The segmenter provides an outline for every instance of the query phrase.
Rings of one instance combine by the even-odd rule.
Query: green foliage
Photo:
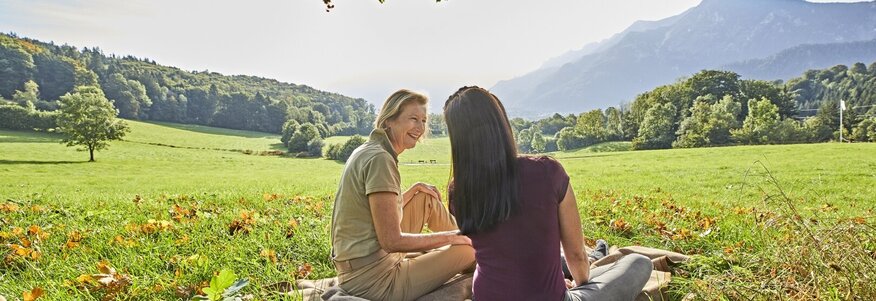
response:
[[[870,117],[862,121],[853,129],[852,134],[849,139],[853,141],[868,142],[876,142],[876,117]]]
[[[671,131],[674,121],[673,117],[676,113],[676,107],[670,103],[665,103],[653,107],[647,111],[639,131],[639,136],[633,139],[633,148],[638,150],[645,149],[659,149],[670,148],[675,138],[673,132]]]
[[[559,131],[556,135],[556,139],[557,149],[561,151],[565,151],[579,148],[588,146],[596,143],[597,141],[592,137],[584,137],[577,132],[575,128],[571,127],[566,127]]]
[[[710,145],[710,141],[707,133],[710,129],[709,124],[709,120],[712,114],[711,107],[709,103],[698,98],[691,109],[691,115],[683,120],[677,133],[678,139],[671,146],[678,148],[683,148],[702,147]]]
[[[795,143],[803,142],[807,141],[809,136],[802,125],[798,122],[790,118],[781,120],[778,111],[778,107],[765,98],[758,101],[753,99],[748,101],[749,112],[741,128],[731,131],[733,138],[741,143],[750,144],[772,144]]]
[[[526,128],[517,133],[516,137],[516,142],[519,152],[524,153],[528,153],[532,152],[532,143],[534,135],[540,135],[539,130],[531,127],[530,128]]]
[[[761,99],[765,98],[778,107],[778,111],[780,118],[784,119],[793,116],[797,114],[797,105],[792,93],[787,92],[782,84],[759,80],[744,80],[740,82],[740,100]],[[741,113],[746,115],[748,111],[747,106],[743,106]]]
[[[288,144],[288,148],[289,152],[297,153],[300,152],[307,152],[309,142],[320,137],[319,131],[317,129],[313,124],[309,123],[303,123],[298,129],[292,136],[289,140]]]
[[[517,117],[516,118],[512,118],[509,122],[513,132],[516,135],[523,130],[529,128],[533,126],[533,123],[524,119]]]
[[[235,301],[242,300],[240,294],[240,290],[247,286],[249,281],[246,279],[238,279],[238,276],[232,271],[228,269],[222,269],[219,274],[212,278],[208,287],[202,288],[206,296],[198,295],[191,300],[227,301]]]
[[[25,82],[30,79],[35,70],[35,67],[32,55],[27,51],[25,42],[13,39],[5,35],[0,35],[0,66],[0,93],[0,97],[7,98],[11,98],[13,94],[16,90],[21,90]]]
[[[103,89],[108,99],[112,100],[115,106],[119,111],[119,117],[130,119],[140,119],[146,117],[146,112],[153,103],[146,94],[145,86],[136,80],[127,80],[122,74],[116,73],[111,75],[109,79],[103,84]]]
[[[619,141],[624,138],[623,119],[623,112],[619,109],[614,107],[610,107],[605,110],[605,122],[604,141]]]
[[[557,142],[557,138],[550,137],[545,139],[544,153],[545,152],[554,152],[559,150]]]
[[[94,161],[94,151],[106,149],[110,140],[120,140],[130,130],[124,121],[115,119],[118,113],[104,95],[100,88],[93,86],[80,86],[75,89],[73,94],[68,94],[61,97],[58,122],[59,131],[67,136],[61,141],[68,146],[74,146],[79,145],[85,147],[89,152],[90,157],[89,161]]]
[[[578,134],[582,136],[586,139],[591,139],[595,141],[603,141],[607,135],[606,124],[606,118],[602,111],[603,110],[596,109],[579,115],[575,128]]]
[[[442,136],[446,135],[447,131],[446,124],[442,114],[429,114],[428,119],[427,117],[428,123],[427,127],[431,136]]]
[[[76,83],[77,70],[76,61],[72,59],[45,51],[33,55],[36,71],[32,78],[39,84],[41,98],[51,102],[57,101],[63,95],[73,91]],[[84,76],[85,71],[81,69],[80,76]]]
[[[540,132],[536,132],[538,133],[533,133],[531,142],[530,147],[530,151],[533,153],[544,153],[546,149],[546,143],[545,139],[541,134]]]
[[[106,56],[98,49],[79,49],[65,45],[61,46],[0,33],[0,78],[0,97],[11,98],[15,90],[22,90],[24,82],[32,80],[39,84],[41,100],[35,103],[37,109],[52,110],[57,109],[57,98],[73,90],[74,86],[100,86],[119,111],[119,115],[124,118],[197,124],[274,133],[280,133],[286,120],[295,120],[300,124],[311,122],[323,138],[332,135],[368,134],[371,130],[374,119],[374,107],[363,99],[354,99],[342,95],[317,90],[306,86],[279,82],[275,80],[251,76],[227,76],[210,71],[191,72],[157,64],[153,61],[129,56]]]
[[[54,129],[57,125],[57,112],[47,112],[37,111],[16,105],[12,104],[0,105],[0,128],[14,130],[42,130],[42,131]]]
[[[711,109],[712,113],[708,121],[708,132],[707,136],[711,145],[723,145],[731,143],[731,130],[740,126],[737,118],[740,114],[741,110],[741,104],[730,97],[729,95],[723,97],[721,101],[713,105]]]
[[[574,114],[570,114],[567,116],[563,116],[557,113],[549,117],[539,120],[534,123],[537,127],[541,129],[541,133],[545,135],[554,135],[564,128],[569,127],[574,127],[576,123],[578,118]]]
[[[319,136],[308,141],[307,146],[306,152],[308,156],[313,157],[321,157],[322,155],[322,151],[324,144],[324,142]]]
[[[732,96],[726,95],[721,101],[710,105],[709,102],[710,97],[699,97],[691,109],[691,114],[682,122],[676,134],[678,135],[677,140],[673,143],[673,147],[686,148],[712,146],[722,145],[730,143],[730,130],[737,127],[736,117],[740,110],[740,105],[732,99]]]
[[[699,96],[712,95],[716,97],[721,98],[726,95],[730,95],[735,98],[740,97],[740,88],[739,75],[731,71],[709,70],[704,70],[695,74],[684,83],[692,92],[694,96]],[[685,105],[690,107],[690,104]]]
[[[24,90],[16,91],[13,96],[13,101],[23,107],[33,110],[35,109],[35,105],[39,100],[39,86],[33,81],[30,80],[24,83]]]
[[[780,117],[778,113],[778,107],[773,104],[766,97],[759,100],[752,99],[748,101],[748,105],[749,111],[741,129],[731,131],[734,139],[742,143],[749,144],[765,144],[770,142],[769,132],[780,122]]]
[[[285,147],[289,148],[288,147],[289,142],[294,134],[298,131],[300,125],[297,121],[293,119],[294,120],[289,120],[284,123],[283,128],[281,132],[281,141]]]
[[[329,159],[334,160],[345,162],[351,155],[355,149],[366,142],[365,138],[358,135],[354,135],[342,144],[331,144],[328,149],[326,155]]]

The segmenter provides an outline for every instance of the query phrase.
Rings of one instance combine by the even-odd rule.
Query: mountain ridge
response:
[[[579,112],[591,109],[616,105],[654,87],[672,82],[678,78],[703,69],[719,68],[725,65],[748,60],[761,59],[799,45],[808,44],[839,43],[876,39],[876,2],[842,3],[814,3],[797,0],[771,0],[767,1],[743,0],[707,0],[677,16],[651,22],[665,25],[638,31],[635,27],[645,23],[635,23],[619,34],[615,44],[582,56],[559,67],[539,69],[520,77],[498,82],[491,90],[505,101],[512,115],[523,116],[555,112]]]

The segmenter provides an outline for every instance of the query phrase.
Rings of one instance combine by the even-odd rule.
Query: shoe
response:
[[[596,241],[596,245],[593,251],[587,255],[595,260],[598,260],[608,255],[608,251],[609,247],[607,243],[604,240],[600,239]]]

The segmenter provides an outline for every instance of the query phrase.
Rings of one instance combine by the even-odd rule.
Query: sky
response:
[[[432,98],[430,111],[440,108],[447,96],[463,85],[477,85],[488,88],[499,81],[519,76],[536,69],[549,59],[620,32],[637,20],[656,20],[676,15],[699,4],[700,0],[482,0],[389,0],[382,4],[377,0],[334,0],[335,8],[327,13],[321,0],[0,0],[0,32],[16,32],[20,36],[80,47],[98,47],[108,54],[131,55],[187,70],[252,75],[271,78],[364,99],[378,106],[393,91],[404,88],[422,91]]]

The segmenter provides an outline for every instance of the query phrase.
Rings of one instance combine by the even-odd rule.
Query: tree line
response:
[[[185,71],[130,56],[104,55],[99,48],[78,48],[18,37],[14,34],[0,34],[0,97],[0,102],[0,128],[25,129],[58,127],[57,112],[64,96],[70,97],[80,87],[95,87],[102,92],[90,94],[107,99],[121,118],[187,123],[282,134],[281,142],[294,154],[320,157],[324,144],[322,138],[335,135],[364,135],[370,132],[375,116],[374,107],[361,99],[355,99],[298,85],[252,76],[227,76],[212,72]],[[684,148],[744,144],[769,144],[834,141],[840,135],[853,141],[876,141],[876,64],[855,63],[850,67],[839,65],[821,70],[809,70],[799,77],[786,81],[745,80],[732,71],[706,70],[638,95],[631,103],[575,114],[558,114],[536,121],[515,118],[510,121],[521,152],[535,153],[575,149],[606,141],[631,141],[634,149]],[[429,119],[431,136],[439,136],[445,133],[443,117],[432,114]],[[354,143],[327,147],[331,158],[341,159],[348,155]],[[847,108],[840,131],[839,112],[842,100]]]
[[[149,120],[196,124],[235,129],[259,131],[280,134],[288,121],[312,125],[321,136],[367,134],[371,129],[374,118],[374,107],[363,99],[356,99],[299,85],[259,77],[238,75],[229,76],[207,71],[185,71],[178,68],[158,65],[155,61],[128,56],[105,55],[99,48],[78,48],[66,45],[57,45],[19,37],[14,34],[0,34],[0,89],[0,98],[8,99],[31,112],[29,117],[14,122],[24,123],[58,109],[60,98],[80,86],[98,86],[117,110],[119,117],[138,120]],[[5,107],[1,110],[17,110],[16,113],[0,112],[0,114],[19,116],[22,110]],[[0,123],[0,127],[10,127]]]
[[[839,65],[821,70],[811,70],[786,82],[741,79],[735,72],[716,70],[704,70],[671,84],[658,87],[639,95],[629,104],[564,116],[557,114],[534,122],[516,118],[511,121],[520,151],[536,153],[579,148],[606,141],[632,141],[633,149],[658,149],[750,144],[772,144],[822,142],[838,139],[841,130],[844,139],[862,142],[876,142],[876,63],[869,64],[857,63],[850,67]],[[840,128],[839,112],[842,100],[845,104],[844,117]]]

